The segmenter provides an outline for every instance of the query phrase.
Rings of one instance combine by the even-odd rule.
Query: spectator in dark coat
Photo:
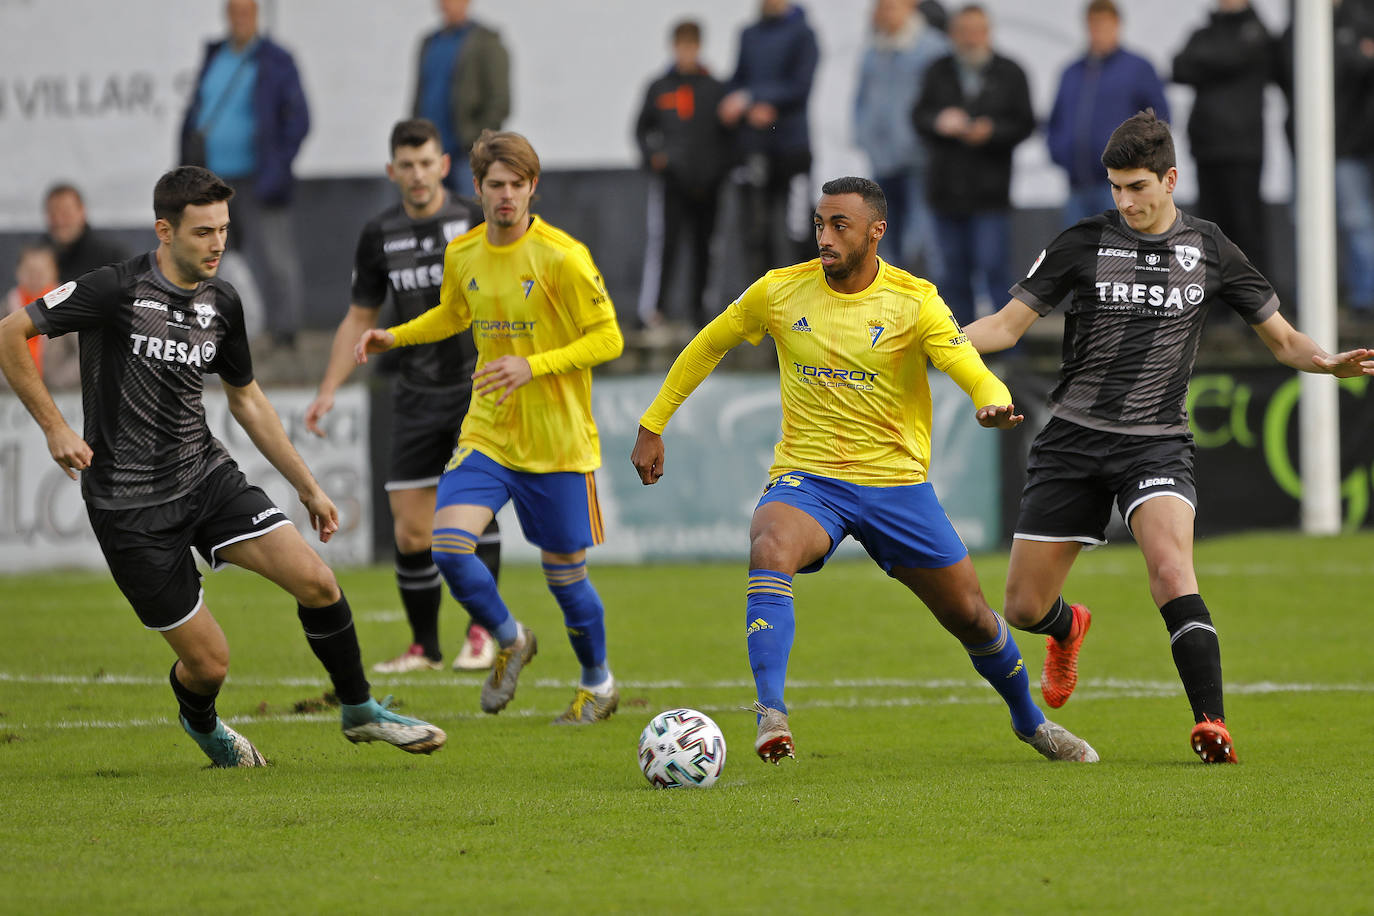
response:
[[[59,282],[71,281],[94,269],[127,259],[131,254],[122,244],[92,229],[89,224],[83,199],[78,189],[70,184],[63,183],[52,186],[47,192],[44,201],[47,232],[44,238],[56,254]]]
[[[1194,214],[1216,223],[1261,272],[1267,273],[1268,251],[1265,217],[1260,187],[1264,145],[1264,90],[1277,71],[1275,43],[1248,0],[1218,0],[1207,24],[1195,31],[1173,61],[1173,81],[1195,87],[1196,93],[1188,124],[1188,138],[1197,167],[1198,197]]]
[[[700,62],[701,30],[699,23],[689,20],[678,23],[672,31],[673,65],[649,85],[635,125],[635,136],[643,161],[651,176],[644,271],[637,314],[646,329],[662,325],[679,263],[679,243],[685,233],[690,248],[689,273],[689,321],[699,329],[707,322],[704,297],[710,271],[710,248],[716,222],[718,194],[727,163],[729,136],[715,113],[725,93],[724,84],[711,75]]]
[[[975,278],[993,304],[1005,298],[1010,287],[1010,187],[1013,149],[1033,132],[1035,124],[1026,74],[1017,63],[992,51],[988,13],[975,4],[958,10],[950,20],[949,31],[954,53],[931,64],[913,114],[915,128],[927,142],[930,155],[928,196],[934,213],[944,269],[936,284],[960,324],[977,318]]]
[[[737,129],[737,153],[743,162],[738,174],[743,214],[742,243],[746,250],[748,276],[758,276],[770,269],[814,257],[815,246],[810,227],[811,189],[809,180],[812,157],[807,108],[819,54],[815,34],[808,24],[803,9],[787,0],[761,0],[761,18],[741,32],[737,66],[718,111],[727,128]],[[788,222],[789,196],[804,202],[790,226]]]

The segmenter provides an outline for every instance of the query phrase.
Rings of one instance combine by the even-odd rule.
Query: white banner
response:
[[[303,415],[314,394],[307,390],[274,390],[268,393],[296,447],[340,511],[340,530],[328,544],[320,544],[293,489],[262,457],[230,415],[220,384],[212,380],[204,400],[211,431],[232,453],[250,482],[263,488],[331,565],[360,565],[372,562],[371,477],[368,440],[369,416],[365,388],[353,385],[340,391],[326,425],[330,435],[324,441],[304,431]],[[90,526],[77,482],[70,480],[49,456],[44,437],[19,400],[9,393],[0,395],[0,573],[59,568],[106,568]],[[82,414],[79,394],[57,395],[57,402],[65,417],[79,430]]]
[[[0,229],[30,230],[41,226],[41,194],[53,181],[72,181],[85,190],[95,226],[151,226],[151,189],[158,175],[174,164],[176,136],[206,40],[224,36],[223,0],[0,0]],[[529,135],[547,169],[627,167],[637,163],[631,128],[648,81],[669,66],[668,34],[673,22],[691,16],[704,24],[703,61],[722,79],[734,72],[739,30],[757,17],[758,3],[745,0],[474,0],[472,16],[497,28],[511,52],[513,111],[507,127]],[[410,113],[418,40],[439,22],[434,0],[260,0],[262,24],[298,61],[313,121],[297,165],[301,177],[381,175],[387,136],[393,121]],[[810,101],[816,181],[844,174],[867,174],[867,162],[851,143],[851,114],[856,74],[869,27],[869,0],[812,0],[804,4],[822,51]],[[995,46],[1027,70],[1037,116],[1047,118],[1061,70],[1084,49],[1083,0],[988,0]],[[1190,0],[1124,4],[1123,44],[1149,57],[1165,79],[1188,34],[1206,21],[1205,5]],[[1063,198],[1065,184],[1038,135],[1018,146],[1012,198],[1018,206],[1056,206]],[[1283,103],[1272,90],[1265,191],[1272,200],[1287,198],[1289,161],[1282,133]],[[1254,5],[1276,34],[1287,24],[1284,0],[1255,0]],[[1176,125],[1184,125],[1192,93],[1185,87],[1168,87]],[[1181,199],[1192,200],[1192,168],[1183,167],[1179,189]],[[1187,161],[1186,136],[1177,129],[1181,165]]]

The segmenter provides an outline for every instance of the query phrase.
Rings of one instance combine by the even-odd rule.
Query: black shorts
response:
[[[1196,511],[1197,500],[1193,468],[1196,446],[1187,434],[1160,436],[1130,435],[1096,430],[1055,417],[1041,431],[1032,444],[1014,537],[1022,539],[1049,541],[1077,541],[1094,546],[1105,543],[1113,500],[1129,530],[1131,513],[1146,500],[1163,495],[1181,499]]]
[[[202,600],[201,578],[189,548],[194,547],[216,570],[226,564],[216,556],[218,550],[240,541],[260,536],[291,521],[260,488],[250,485],[232,460],[212,470],[196,489],[172,502],[135,509],[87,509],[95,535],[116,582],[146,628],[160,631],[171,630],[194,615]]]
[[[387,491],[434,487],[456,447],[461,424],[470,404],[471,388],[466,388],[444,393],[424,392],[397,383],[393,392],[393,412],[390,461],[385,487]]]

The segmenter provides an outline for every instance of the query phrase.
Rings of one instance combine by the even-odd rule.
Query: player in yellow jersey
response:
[[[981,426],[1006,429],[1021,423],[1006,386],[986,368],[932,285],[878,259],[877,246],[886,229],[886,200],[877,183],[852,176],[827,182],[813,218],[820,258],[768,272],[694,338],[673,365],[656,399],[644,415],[631,458],[644,484],[654,484],[664,473],[663,431],[674,411],[734,345],[773,336],[780,364],[783,423],[769,484],[752,517],[745,634],[758,695],[757,754],[770,763],[795,754],[783,693],[794,628],[792,581],[795,574],[819,570],[846,535],[855,537],[888,575],[907,586],[970,654],[974,667],[1008,702],[1015,734],[1049,759],[1095,762],[1099,757],[1087,743],[1047,719],[1031,699],[1025,665],[1004,621],[987,603],[966,550],[926,480],[930,448],[931,405],[926,365],[930,361],[970,394]]]
[[[624,346],[612,304],[586,246],[529,212],[540,173],[539,158],[523,135],[486,130],[474,145],[469,160],[486,222],[449,243],[446,249],[439,306],[400,326],[363,332],[355,351],[358,362],[392,347],[430,343],[471,328],[478,352],[472,403],[460,430],[458,446],[438,484],[432,553],[454,597],[502,646],[482,690],[481,707],[496,714],[513,699],[520,672],[538,650],[534,634],[510,615],[490,573],[474,553],[480,535],[497,511],[512,499],[525,537],[540,548],[547,584],[561,607],[570,641],[583,670],[573,702],[555,723],[585,724],[608,718],[618,705],[618,691],[607,663],[603,604],[586,575],[586,548],[604,540],[593,472],[600,464],[600,442],[591,411],[591,367],[618,357]]]

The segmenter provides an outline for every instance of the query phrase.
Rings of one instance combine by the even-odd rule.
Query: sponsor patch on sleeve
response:
[[[1042,250],[1040,254],[1030,268],[1027,274],[1027,278],[1032,277],[1043,261],[1046,255],[1046,250]]]
[[[77,285],[77,281],[69,281],[46,294],[43,298],[46,307],[50,309],[55,307],[67,299],[75,289]]]

